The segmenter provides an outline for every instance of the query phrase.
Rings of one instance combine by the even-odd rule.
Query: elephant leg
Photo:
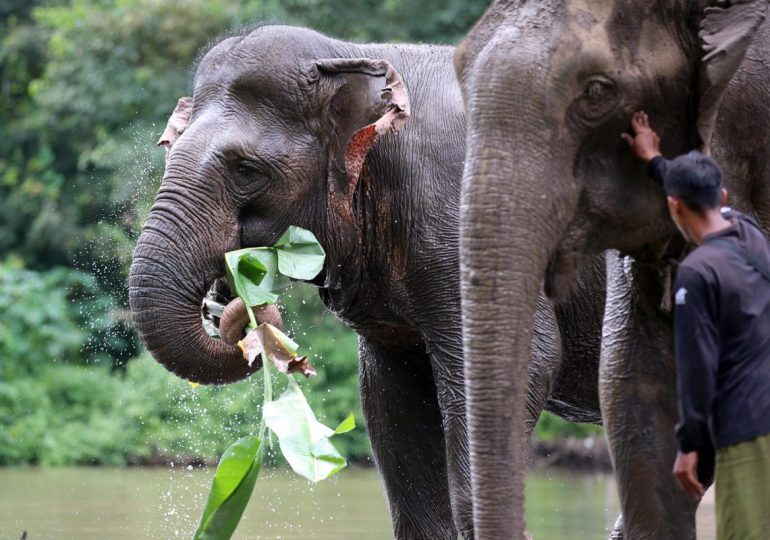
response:
[[[695,511],[697,507],[676,484],[672,471],[677,448],[673,430],[677,417],[675,361],[673,354],[672,319],[670,315],[662,312],[659,307],[664,290],[656,269],[637,264],[612,251],[607,253],[607,299],[605,312],[600,365],[600,403],[620,496],[623,534],[617,529],[613,538],[632,540],[686,540],[695,538]]]
[[[394,537],[399,540],[425,540],[456,539],[457,533],[454,527],[449,497],[444,435],[430,363],[426,354],[420,350],[381,346],[360,338],[360,386],[363,411],[377,469],[384,484],[391,514]]]
[[[449,494],[455,526],[462,538],[469,540],[473,538],[472,502],[470,479],[470,466],[465,412],[464,373],[462,351],[461,331],[458,324],[455,336],[446,330],[433,332],[428,330],[424,336],[431,361],[445,438]]]

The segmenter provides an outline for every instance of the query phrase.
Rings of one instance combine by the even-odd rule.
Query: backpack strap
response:
[[[768,281],[770,282],[770,269],[765,262],[761,260],[738,243],[727,239],[718,237],[707,240],[710,245],[719,245],[733,252],[746,261]]]

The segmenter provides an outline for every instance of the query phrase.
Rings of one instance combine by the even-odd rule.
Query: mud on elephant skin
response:
[[[694,507],[676,486],[671,471],[676,448],[673,433],[676,410],[668,284],[685,249],[668,217],[663,193],[647,176],[645,166],[634,159],[619,135],[630,128],[630,114],[643,108],[663,140],[665,154],[672,156],[699,146],[712,153],[724,169],[730,203],[770,228],[770,171],[766,148],[769,140],[770,36],[767,1],[659,0],[648,2],[578,0],[574,1],[495,1],[457,50],[455,63],[466,106],[469,140],[463,182],[461,228],[461,272],[474,516],[478,539],[520,538],[523,530],[522,401],[530,345],[525,336],[537,304],[536,284],[544,278],[549,296],[557,299],[568,291],[584,257],[610,249],[621,250],[608,255],[608,287],[602,346],[601,388],[602,410],[620,491],[626,538],[694,539]]]
[[[223,341],[210,340],[201,326],[201,303],[207,291],[225,303],[231,296],[222,284],[224,251],[273,243],[290,224],[312,230],[327,252],[326,268],[316,282],[325,305],[360,335],[361,398],[376,465],[385,485],[396,538],[438,539],[472,535],[460,315],[458,243],[460,186],[465,148],[465,116],[449,47],[398,45],[357,45],[338,41],[299,27],[264,26],[248,34],[225,39],[209,50],[195,69],[193,97],[181,99],[160,142],[168,149],[165,177],[135,250],[129,285],[132,312],[141,336],[156,359],[182,377],[205,383],[226,383],[251,374],[233,343],[243,327],[242,310],[231,304],[222,314]],[[568,300],[555,306],[542,295],[534,337],[528,424],[532,427],[550,396],[549,407],[568,419],[598,419],[597,371],[604,284],[602,271],[586,273],[586,282]]]

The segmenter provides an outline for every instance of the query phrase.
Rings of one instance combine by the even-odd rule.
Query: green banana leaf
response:
[[[223,454],[216,472],[208,499],[197,530],[192,540],[229,540],[234,532],[248,503],[261,467],[264,454],[260,439],[255,436],[246,436],[233,443]]]
[[[225,257],[227,278],[231,291],[237,295],[249,306],[255,306],[275,303],[279,297],[275,293],[290,284],[290,278],[306,280],[313,279],[323,268],[325,252],[311,232],[291,225],[273,247],[247,248],[226,253]]]
[[[325,258],[325,252],[312,232],[291,225],[274,246],[277,252],[278,266],[280,273],[295,279],[308,280],[315,278],[322,271]]]
[[[354,419],[351,414],[335,431],[318,421],[294,378],[290,376],[287,388],[278,399],[265,404],[264,409],[264,419],[266,424],[278,437],[281,451],[289,464],[296,473],[314,482],[325,479],[340,471],[347,465],[346,461],[329,440],[330,436],[352,430],[355,425]]]

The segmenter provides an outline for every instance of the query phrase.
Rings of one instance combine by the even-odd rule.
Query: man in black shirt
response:
[[[726,199],[719,168],[714,161],[699,152],[691,152],[668,162],[660,153],[658,136],[650,127],[646,113],[636,112],[632,119],[633,135],[622,135],[635,155],[649,164],[650,175],[660,183],[666,194],[671,217],[686,240],[698,246],[679,266],[674,290],[675,312],[675,346],[680,421],[675,430],[680,449],[674,465],[674,473],[682,489],[697,501],[703,496],[704,488],[697,476],[698,457],[714,446],[716,450],[717,530],[718,539],[757,540],[770,538],[770,244],[754,220],[737,212],[720,209]]]

